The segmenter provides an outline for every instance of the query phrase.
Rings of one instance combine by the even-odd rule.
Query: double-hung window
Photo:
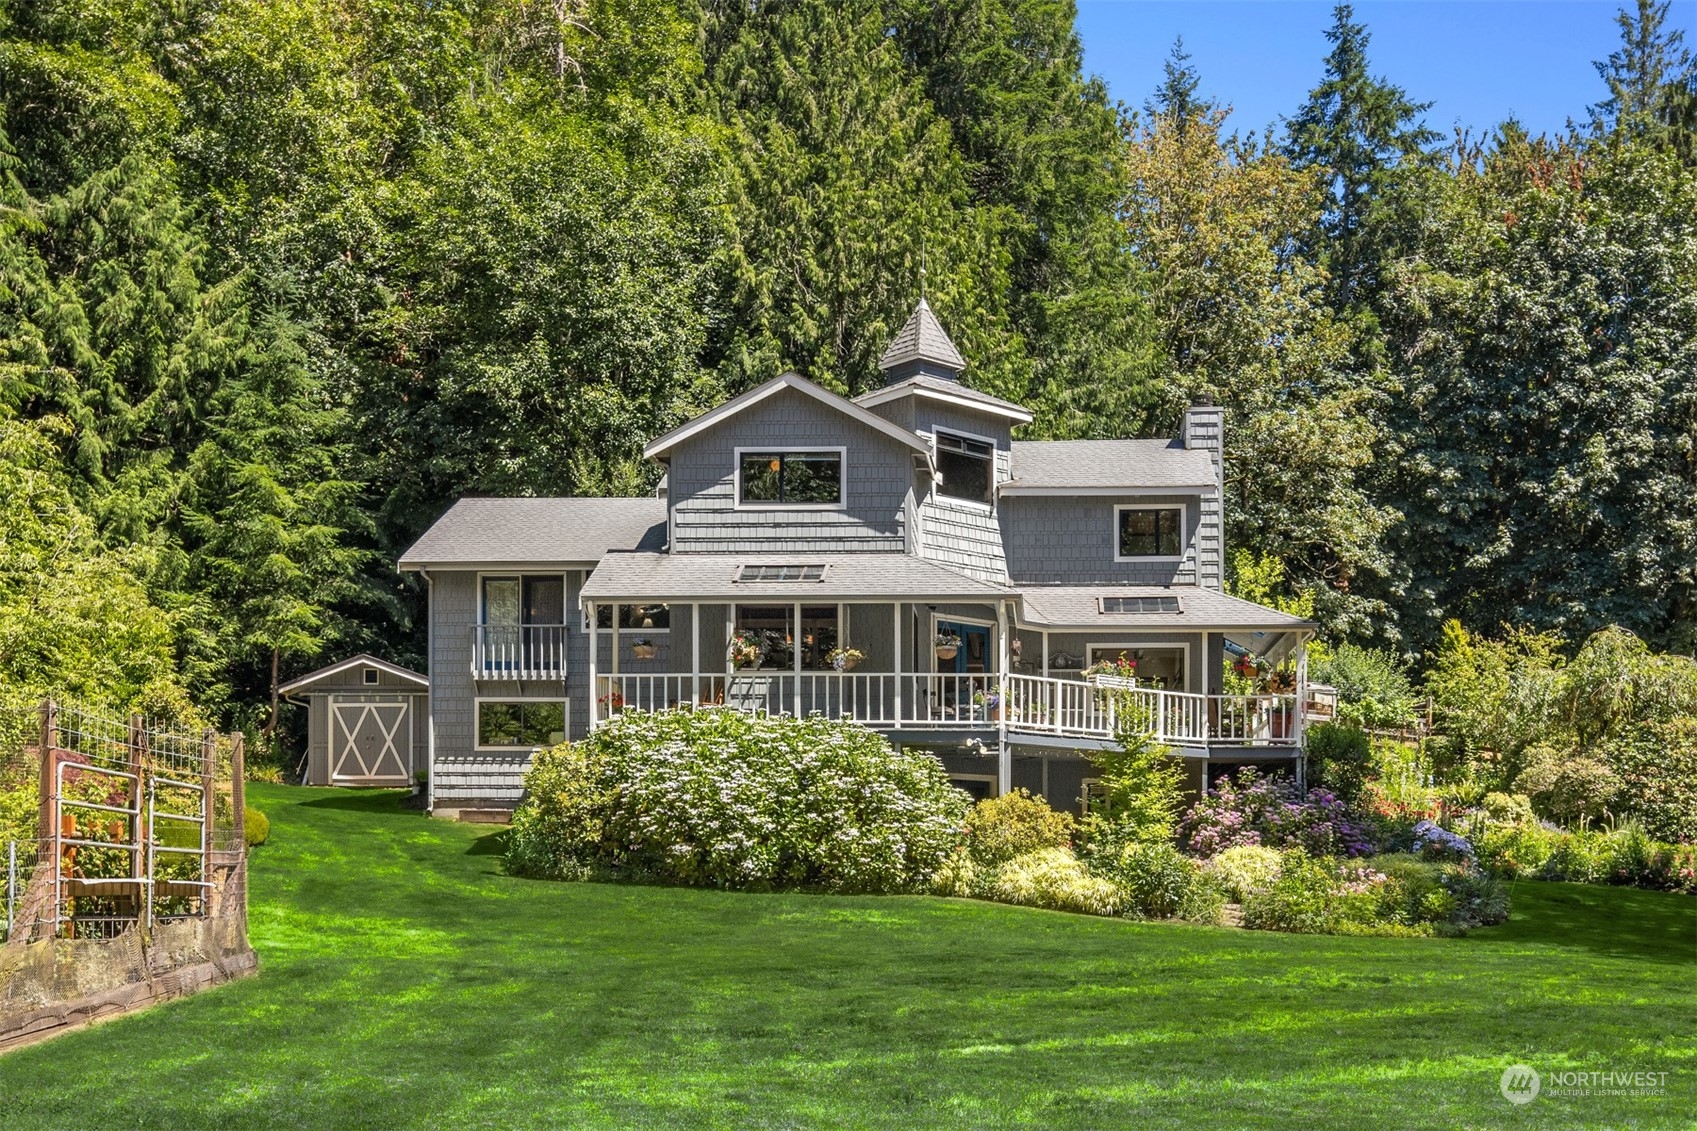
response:
[[[738,501],[740,505],[760,506],[789,505],[840,506],[843,502],[843,454],[840,450],[790,451],[745,451],[738,453]]]
[[[936,491],[944,496],[981,502],[991,502],[994,479],[994,445],[984,441],[940,431],[936,435],[936,454],[938,471],[941,477]]]
[[[1176,559],[1182,557],[1184,536],[1184,508],[1180,506],[1163,507],[1116,507],[1116,548],[1118,559]]]

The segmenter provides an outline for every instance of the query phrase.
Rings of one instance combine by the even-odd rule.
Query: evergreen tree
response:
[[[1636,13],[1622,9],[1617,16],[1622,45],[1605,60],[1593,64],[1609,91],[1609,98],[1590,108],[1594,133],[1603,135],[1619,132],[1672,148],[1688,161],[1697,159],[1697,62],[1684,44],[1684,31],[1668,23],[1671,0],[1637,0]]]
[[[1150,117],[1164,117],[1172,119],[1179,131],[1184,132],[1193,118],[1211,116],[1217,108],[1213,100],[1199,98],[1200,75],[1190,61],[1192,56],[1184,50],[1182,36],[1176,38],[1167,58],[1163,64],[1163,81],[1156,89],[1151,99],[1144,101],[1144,113]]]
[[[1396,233],[1389,214],[1395,178],[1405,165],[1425,162],[1427,148],[1439,138],[1421,119],[1431,103],[1413,103],[1402,89],[1370,74],[1367,53],[1370,36],[1365,25],[1354,21],[1352,5],[1343,2],[1335,6],[1333,24],[1325,36],[1333,46],[1325,61],[1325,76],[1289,125],[1285,150],[1298,169],[1322,168],[1329,176],[1329,200],[1319,231],[1317,258],[1330,274],[1330,298],[1338,310],[1368,306],[1377,289],[1380,268],[1395,246]]]

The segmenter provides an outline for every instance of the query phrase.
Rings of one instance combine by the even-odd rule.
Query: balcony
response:
[[[528,624],[524,625],[478,625],[474,627],[471,668],[473,677],[480,680],[558,680],[564,678],[567,670],[566,653],[567,628],[560,624]]]
[[[801,716],[814,713],[857,721],[880,730],[943,730],[1006,731],[1016,743],[1022,736],[1112,741],[1123,726],[1164,745],[1207,748],[1300,747],[1303,720],[1330,714],[1307,694],[1211,695],[1169,691],[1111,678],[1092,681],[1019,675],[962,674],[751,671],[728,673],[602,674],[596,680],[596,717],[601,720],[625,710],[651,710],[696,705]],[[999,684],[1002,695],[990,694]]]

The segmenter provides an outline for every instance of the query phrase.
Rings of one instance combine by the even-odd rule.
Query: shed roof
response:
[[[414,683],[423,688],[428,688],[428,678],[420,673],[362,652],[343,661],[312,671],[278,687],[278,694],[288,695],[304,690],[356,667],[373,667],[392,676]]]
[[[589,600],[652,599],[784,600],[789,601],[997,599],[1017,595],[1011,587],[970,577],[933,562],[902,553],[867,553],[788,555],[609,553],[584,586],[582,596]],[[824,565],[818,581],[741,581],[742,567],[752,565]]]
[[[611,550],[662,549],[666,540],[666,500],[662,498],[471,498],[459,500],[400,557],[400,569],[493,566],[537,563],[594,565]]]
[[[1021,585],[1024,609],[1021,620],[1034,626],[1077,628],[1113,627],[1170,629],[1176,631],[1287,631],[1315,628],[1312,622],[1204,587],[1184,586],[1060,586]],[[1178,597],[1179,612],[1101,612],[1101,597],[1173,597]]]
[[[1011,479],[1001,486],[1001,494],[1056,493],[1071,491],[1110,491],[1116,488],[1194,490],[1214,487],[1218,482],[1216,469],[1208,450],[1185,448],[1179,440],[1133,439],[1121,440],[1014,441],[1011,450]]]

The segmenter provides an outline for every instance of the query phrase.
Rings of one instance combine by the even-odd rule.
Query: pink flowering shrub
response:
[[[1263,777],[1248,766],[1207,793],[1179,822],[1180,841],[1192,854],[1208,859],[1231,847],[1262,845],[1274,848],[1298,847],[1312,855],[1356,857],[1372,854],[1376,847],[1366,826],[1352,817],[1344,804],[1330,791],[1315,788],[1302,797],[1282,777]]]

